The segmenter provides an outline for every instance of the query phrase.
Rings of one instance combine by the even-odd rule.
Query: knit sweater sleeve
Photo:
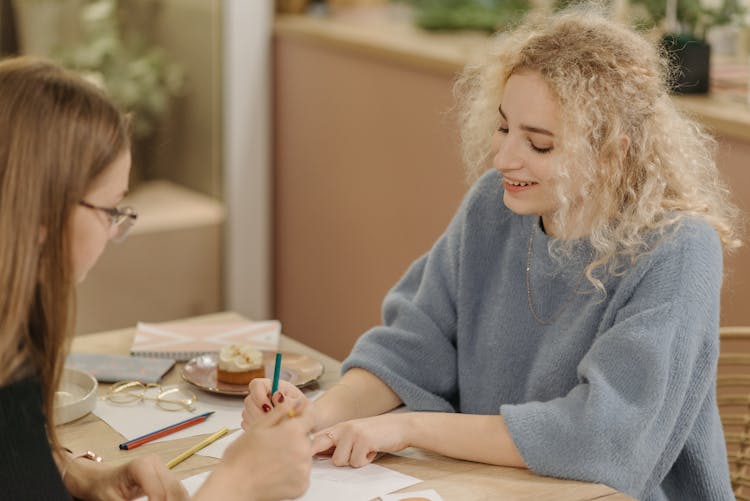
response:
[[[0,475],[0,498],[7,499],[44,500],[72,500],[64,486],[51,452],[45,428],[45,420],[42,410],[40,389],[38,381],[34,379],[26,379],[0,388]]]
[[[449,412],[455,412],[458,395],[456,339],[456,300],[460,249],[467,215],[479,194],[482,183],[478,183],[466,197],[448,227],[429,252],[414,262],[400,280],[385,297],[382,310],[383,324],[373,328],[360,337],[342,367],[342,373],[354,368],[362,368],[372,373],[388,385],[410,409]]]
[[[659,485],[677,458],[693,430],[700,427],[696,421],[714,383],[718,351],[719,298],[722,273],[721,246],[715,233],[707,224],[684,221],[676,235],[666,239],[651,254],[644,257],[626,280],[632,280],[632,294],[615,313],[611,325],[600,333],[577,367],[579,384],[563,397],[544,402],[529,402],[516,405],[503,405],[500,410],[514,442],[529,467],[538,474],[601,482],[639,498]]]

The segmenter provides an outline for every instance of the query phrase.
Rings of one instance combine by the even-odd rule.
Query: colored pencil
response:
[[[130,450],[144,444],[194,425],[205,421],[215,411],[211,411],[200,415],[195,416],[177,423],[168,426],[147,434],[119,444],[119,448],[122,450]]]
[[[199,443],[184,452],[171,460],[167,463],[167,467],[170,469],[190,457],[198,451],[214,442],[228,432],[228,427],[224,427],[218,431]]]
[[[275,395],[278,389],[279,380],[281,368],[282,353],[278,352],[275,358],[275,365],[273,378],[271,395]]]

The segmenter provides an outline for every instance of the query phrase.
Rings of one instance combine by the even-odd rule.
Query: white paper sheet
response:
[[[183,485],[186,489],[191,497],[194,496],[209,476],[211,472],[204,472],[202,473],[185,478],[181,481]]]
[[[314,460],[311,476],[310,487],[305,495],[297,499],[297,501],[368,501],[379,496],[422,482],[418,479],[375,464],[370,464],[361,468],[341,467],[335,467],[329,458]]]
[[[213,433],[225,426],[231,430],[240,428],[243,399],[238,397],[215,395],[204,392],[199,392],[194,412],[184,411],[178,411],[172,412],[161,409],[152,401],[146,401],[133,405],[115,405],[103,399],[99,399],[93,412],[128,440],[138,437],[197,415],[214,410],[213,415],[203,422],[158,439],[154,443],[205,434]]]
[[[183,485],[186,489],[190,497],[194,496],[209,476],[211,472],[205,472],[185,478],[181,481]],[[137,498],[133,501],[148,501],[148,499],[145,495],[141,497]]]
[[[402,474],[375,464],[371,464],[361,468],[337,467],[332,464],[328,458],[324,460],[315,460],[312,467],[310,487],[305,495],[294,501],[366,501],[420,482],[417,478]],[[197,492],[208,476],[208,472],[182,479],[183,484],[191,495]],[[440,496],[436,498],[426,498],[440,500]]]

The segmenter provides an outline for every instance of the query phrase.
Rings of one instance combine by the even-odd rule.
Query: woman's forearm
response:
[[[378,415],[391,410],[402,404],[401,399],[381,380],[366,370],[356,368],[350,370],[315,403],[316,424],[314,429],[318,430],[346,420]]]
[[[255,490],[248,491],[238,488],[238,479],[247,479],[248,475],[252,475],[252,471],[237,471],[236,465],[222,463],[217,467],[191,499],[194,501],[209,501],[218,499],[229,501],[236,499],[246,501],[254,501],[260,497]],[[242,486],[249,484],[252,485],[253,481],[243,481]]]
[[[408,445],[433,451],[449,457],[497,465],[517,467],[527,467],[509,433],[501,415],[478,415],[420,412],[413,412],[404,415]]]

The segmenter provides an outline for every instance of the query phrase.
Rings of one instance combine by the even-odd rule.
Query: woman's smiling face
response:
[[[506,83],[499,108],[500,126],[493,139],[493,167],[502,174],[504,187],[504,203],[513,212],[524,215],[533,214],[541,215],[547,232],[554,234],[551,227],[552,217],[558,206],[555,191],[556,166],[559,154],[560,124],[560,107],[549,87],[537,71],[524,71],[511,74]]]

